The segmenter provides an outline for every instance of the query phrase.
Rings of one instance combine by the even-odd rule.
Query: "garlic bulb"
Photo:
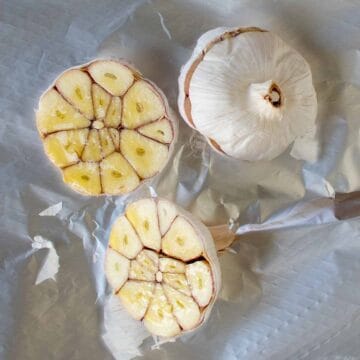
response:
[[[190,214],[169,201],[162,199],[145,198],[134,202],[128,205],[124,215],[117,218],[111,230],[108,248],[105,263],[105,271],[107,279],[123,306],[132,317],[143,322],[148,331],[152,334],[165,338],[171,338],[199,328],[209,316],[220,289],[221,280],[220,269],[214,242],[209,230]]]
[[[179,79],[179,97],[178,102],[180,113],[186,122],[205,136],[214,149],[235,158],[251,161],[260,160],[270,160],[281,154],[294,140],[308,136],[313,136],[317,111],[317,101],[310,68],[305,59],[276,35],[258,28],[219,28],[210,31],[201,36],[190,59],[182,69]]]
[[[132,191],[161,171],[170,158],[177,133],[177,122],[169,107],[164,94],[151,82],[143,78],[139,71],[122,61],[112,60],[96,60],[86,64],[67,70],[58,77],[53,85],[41,96],[36,114],[37,127],[43,143],[45,152],[54,165],[61,169],[64,182],[80,193],[88,195],[110,194],[121,195]]]

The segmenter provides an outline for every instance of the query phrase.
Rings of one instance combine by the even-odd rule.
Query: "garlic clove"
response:
[[[89,119],[92,120],[94,116],[94,112],[93,108],[91,88],[92,83],[89,75],[82,71],[77,69],[73,69],[66,72],[61,75],[57,80],[55,84],[57,89],[64,97],[71,104]]]
[[[39,131],[42,136],[58,131],[65,130],[71,130],[75,129],[86,128],[90,125],[90,121],[76,109],[69,104],[54,88],[46,92],[41,98],[39,104],[39,108],[36,113],[37,125]]]
[[[99,166],[97,163],[87,162],[81,162],[69,166],[63,169],[63,178],[64,182],[70,185],[71,187],[80,192],[87,195],[97,195],[101,193],[101,186]]]
[[[130,266],[129,279],[138,280],[149,281],[154,282],[155,280],[155,273],[153,272],[148,268],[143,266],[136,260],[132,260],[130,264]]]
[[[186,277],[190,285],[191,292],[197,303],[202,307],[206,306],[209,302],[212,296],[213,291],[212,286],[213,279],[212,281],[211,271],[208,265],[205,261],[197,261],[187,265],[186,268]]]
[[[111,101],[111,95],[102,88],[102,87],[97,84],[92,84],[92,91],[94,108],[95,118],[98,119],[104,119],[106,115],[106,113]]]
[[[114,152],[102,160],[100,164],[101,174],[101,178],[102,190],[107,194],[125,194],[130,192],[137,188],[140,184],[140,180],[137,174],[120,153]]]
[[[123,105],[123,117],[122,122],[123,126],[129,129],[133,129],[161,118],[165,115],[165,107],[162,100],[149,83],[143,80],[140,80],[135,82],[124,96]]]
[[[108,129],[106,128],[104,128],[99,130],[99,136],[102,153],[102,156],[103,158],[115,152],[115,147],[110,133]]]
[[[203,250],[203,246],[194,228],[184,217],[178,216],[174,221],[168,231],[163,238],[162,243],[162,251],[166,254],[183,261],[189,261],[201,256]]]
[[[101,61],[96,61],[90,64],[88,68],[89,73],[97,83],[109,93],[115,96],[120,96],[124,94],[129,88],[132,84],[134,80],[134,75],[130,68],[116,61],[108,60],[103,60]]]
[[[78,130],[61,131],[50,134],[44,139],[44,148],[46,153],[49,158],[55,165],[59,167],[63,167],[68,166],[75,163],[79,161],[88,137],[89,129],[80,129]]]
[[[145,316],[144,320],[144,324],[149,331],[155,335],[165,337],[173,337],[179,334],[181,330],[174,316],[172,311],[172,307],[166,297],[164,293],[163,289],[161,285],[157,284],[155,288],[155,293],[149,308]]]
[[[111,286],[115,289],[120,289],[127,280],[129,276],[130,265],[130,261],[128,259],[117,252],[115,250],[109,249],[106,260],[105,265],[105,269],[107,276],[107,278]]]
[[[143,318],[151,300],[153,297],[154,287],[154,283],[150,282],[142,281],[128,280],[122,287],[117,294],[126,310],[132,315],[135,319],[140,320]]]
[[[186,295],[179,291],[165,284],[163,287],[166,295],[170,303],[173,307],[173,312],[182,329],[186,330],[190,330],[194,328],[200,321],[201,315],[199,307],[195,301],[191,297]]]
[[[153,199],[143,199],[131,204],[127,208],[126,212],[126,216],[132,225],[136,230],[141,240],[142,244],[148,248],[156,250],[160,250],[161,244],[161,235],[159,229],[157,213],[157,205]]]
[[[112,97],[111,101],[104,120],[104,125],[110,128],[116,128],[120,126],[121,120],[121,109],[122,111],[121,98],[119,97]]]
[[[142,244],[136,232],[128,220],[125,216],[118,217],[113,226],[110,234],[109,243],[110,247],[129,259],[134,259],[139,253],[142,249]]]
[[[164,273],[162,275],[163,282],[168,285],[184,294],[188,296],[191,296],[191,292],[189,286],[188,281],[184,274]],[[212,292],[212,288],[210,288],[211,294]]]
[[[152,177],[158,172],[159,166],[163,167],[168,158],[168,147],[165,145],[145,137],[134,131],[130,130],[122,130],[120,136],[120,149],[122,153],[142,179]]]
[[[161,199],[158,203],[158,213],[160,229],[162,235],[164,235],[169,228],[173,221],[177,215],[177,213],[176,206],[170,202],[166,200]]]
[[[143,249],[145,250],[141,251],[137,257],[137,260],[141,266],[146,267],[151,272],[155,274],[157,272],[159,265],[159,258],[158,254],[154,251]]]
[[[114,146],[116,151],[118,151],[120,146],[120,133],[117,129],[113,128],[108,128],[108,130],[112,139]]]
[[[173,137],[173,131],[170,122],[165,118],[162,119],[145,125],[144,125],[138,128],[139,133],[148,137],[154,140],[156,140],[162,143],[167,143],[167,144],[171,142]]]
[[[82,161],[96,162],[100,161],[102,158],[102,151],[100,140],[99,131],[95,129],[91,129],[83,152],[81,156]]]
[[[179,260],[171,258],[165,257],[159,259],[159,268],[161,272],[172,273],[178,274],[179,273],[185,273],[185,263]]]

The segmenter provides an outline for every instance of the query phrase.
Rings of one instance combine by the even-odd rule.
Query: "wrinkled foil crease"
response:
[[[284,0],[194,1],[90,1],[14,1],[2,2],[0,16],[0,171],[1,185],[0,285],[0,359],[141,359],[356,359],[360,356],[360,291],[357,285],[360,273],[360,218],[359,199],[360,181],[360,7],[357,1]],[[188,59],[197,38],[206,30],[222,26],[255,25],[274,31],[303,54],[311,65],[319,104],[319,129],[320,159],[314,164],[294,160],[287,152],[271,162],[245,163],[223,158],[209,149],[203,138],[181,122],[179,139],[173,159],[165,170],[149,187],[129,196],[89,198],[76,194],[63,184],[58,171],[48,163],[36,130],[33,110],[42,91],[66,68],[86,62],[98,56],[124,57],[135,64],[167,94],[171,105],[176,109],[177,79],[181,65]],[[130,319],[109,292],[102,269],[110,226],[129,200],[156,194],[177,202],[209,225],[228,223],[238,234],[238,241],[220,257],[223,276],[223,288],[211,317],[202,329],[175,342],[163,344]]]

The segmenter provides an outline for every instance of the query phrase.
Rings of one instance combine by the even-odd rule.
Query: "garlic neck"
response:
[[[283,105],[284,100],[282,92],[279,86],[272,80],[267,81],[262,83],[254,83],[249,85],[248,92],[248,99],[250,110],[258,114],[262,117],[268,120],[273,120],[280,119],[281,117],[280,109]]]

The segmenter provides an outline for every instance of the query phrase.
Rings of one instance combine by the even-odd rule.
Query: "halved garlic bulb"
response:
[[[209,230],[201,223],[188,213],[169,201],[162,199],[145,198],[128,205],[125,214],[116,219],[111,231],[105,263],[105,270],[107,279],[123,306],[132,317],[143,322],[148,331],[154,335],[167,338],[177,336],[187,331],[192,331],[202,325],[209,315],[220,288],[220,269],[214,242]]]
[[[89,195],[110,194],[120,195],[133,191],[146,179],[150,179],[163,169],[171,155],[177,130],[177,124],[164,95],[153,83],[143,78],[139,71],[122,61],[108,60],[97,60],[92,62],[66,71],[57,78],[53,86],[41,96],[36,114],[37,127],[43,142],[45,152],[54,165],[60,168],[65,182],[78,192]]]
[[[317,111],[317,101],[310,68],[305,59],[276,35],[258,28],[219,28],[210,31],[201,36],[190,59],[182,69],[179,79],[179,97],[178,102],[180,113],[186,122],[205,136],[212,147],[217,151],[235,158],[251,161],[260,160],[270,160],[278,156],[295,140],[302,137],[313,136]]]

